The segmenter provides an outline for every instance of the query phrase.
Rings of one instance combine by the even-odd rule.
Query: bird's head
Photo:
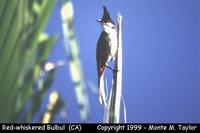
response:
[[[104,5],[103,8],[104,10],[102,18],[97,20],[97,22],[99,22],[102,26],[103,30],[106,31],[110,30],[115,29],[114,21],[112,20],[108,11],[106,7]]]

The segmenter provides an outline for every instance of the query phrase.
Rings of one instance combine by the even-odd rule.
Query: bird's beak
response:
[[[97,19],[96,21],[102,23],[102,20],[101,19]]]

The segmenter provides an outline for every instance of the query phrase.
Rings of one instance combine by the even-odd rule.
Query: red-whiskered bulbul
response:
[[[115,26],[113,20],[112,20],[108,11],[105,6],[103,7],[104,11],[102,18],[97,20],[101,24],[102,28],[102,32],[100,36],[97,44],[96,53],[97,68],[98,74],[98,84],[99,96],[99,100],[101,104],[106,105],[106,101],[104,87],[104,71],[107,66],[109,61],[114,59],[117,49],[117,34]]]

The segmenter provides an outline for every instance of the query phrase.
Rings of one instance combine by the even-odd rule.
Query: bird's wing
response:
[[[96,57],[97,65],[98,73],[99,75],[101,70],[99,69],[104,69],[106,65],[106,63],[108,59],[110,52],[109,39],[107,33],[103,31],[101,34],[97,44],[96,53]]]

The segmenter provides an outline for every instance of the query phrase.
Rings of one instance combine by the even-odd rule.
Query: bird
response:
[[[101,105],[106,105],[106,100],[104,88],[104,75],[105,69],[106,67],[111,69],[112,68],[108,66],[108,64],[110,61],[115,59],[115,57],[117,49],[117,33],[116,28],[114,22],[110,16],[110,15],[106,7],[104,5],[103,7],[103,14],[102,18],[97,20],[97,22],[99,22],[102,28],[102,31],[98,40],[96,50],[97,71],[98,73],[98,87],[99,101]]]

